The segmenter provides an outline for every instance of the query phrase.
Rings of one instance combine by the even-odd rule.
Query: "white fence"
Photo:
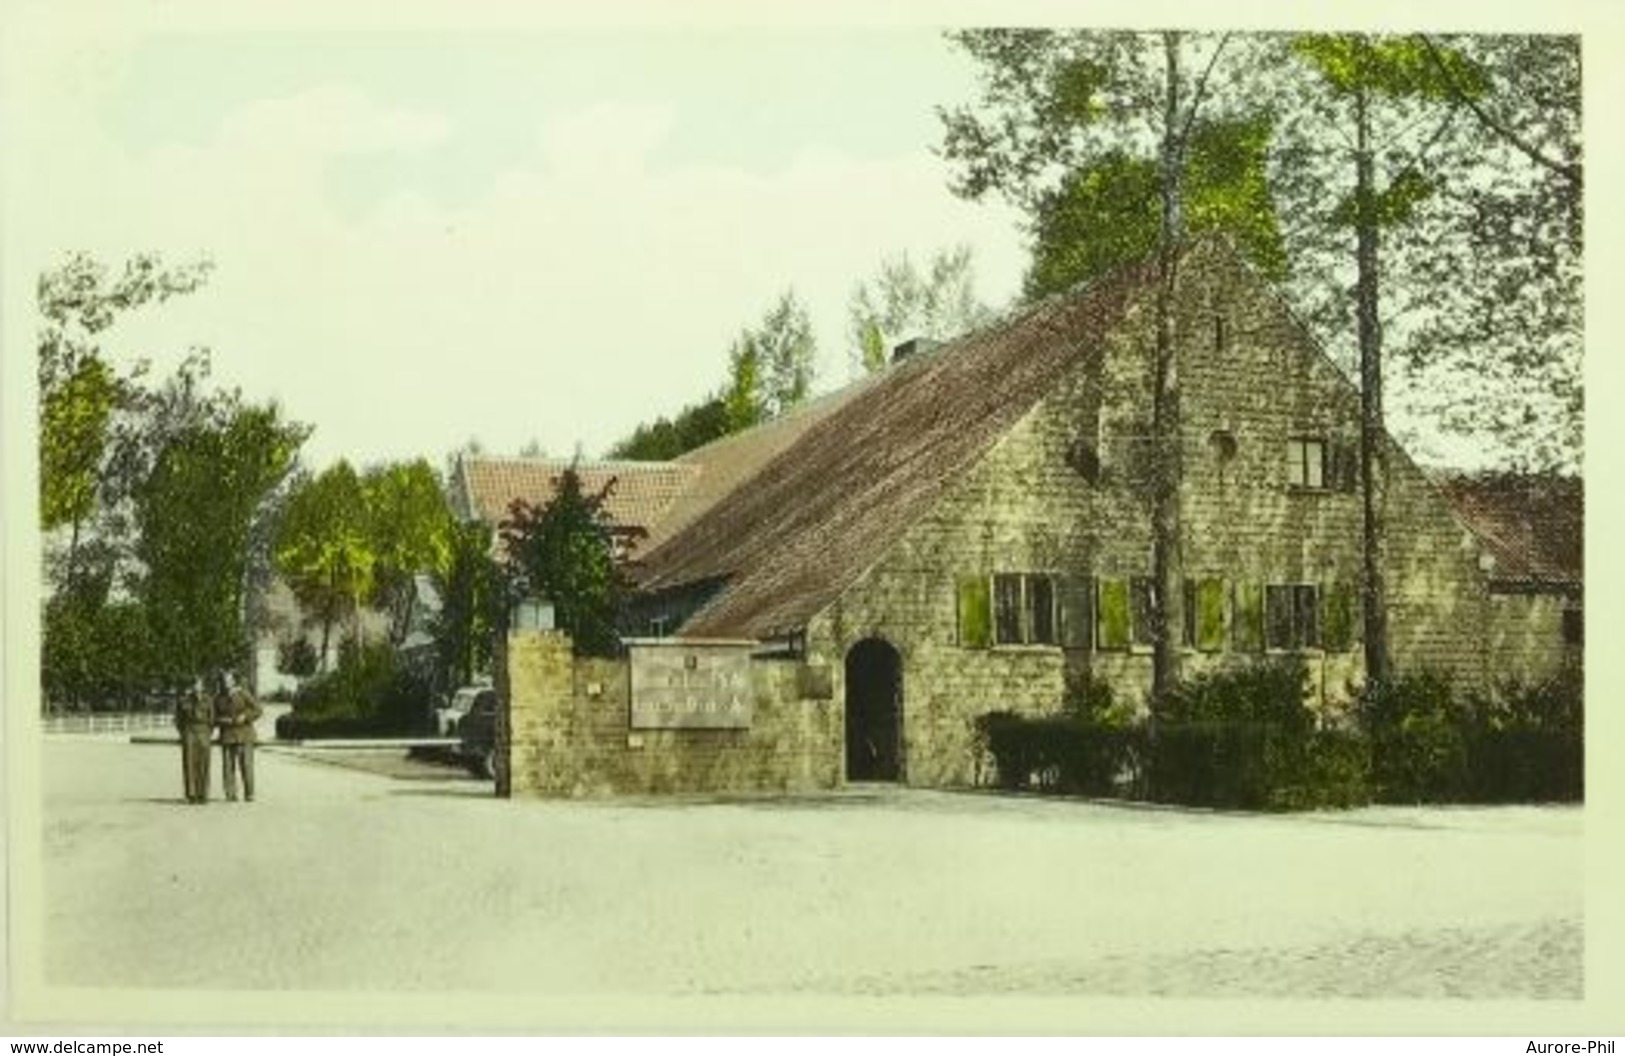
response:
[[[158,712],[106,713],[80,713],[49,715],[42,718],[42,727],[46,734],[91,733],[119,733],[173,727],[173,713],[169,711]]]

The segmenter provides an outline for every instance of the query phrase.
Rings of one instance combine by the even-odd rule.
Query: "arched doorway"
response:
[[[892,645],[877,637],[857,642],[846,655],[845,666],[846,777],[848,781],[898,781],[902,776],[902,732],[903,714],[901,657]]]

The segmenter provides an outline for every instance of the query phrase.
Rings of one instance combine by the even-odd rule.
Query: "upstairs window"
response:
[[[1326,487],[1326,446],[1324,441],[1319,439],[1300,438],[1287,441],[1287,483],[1289,487],[1307,489],[1322,489]]]

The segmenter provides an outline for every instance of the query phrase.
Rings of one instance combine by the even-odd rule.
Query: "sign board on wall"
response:
[[[630,724],[633,729],[690,728],[749,728],[753,717],[749,664],[754,642],[666,639],[628,643],[630,674]]]

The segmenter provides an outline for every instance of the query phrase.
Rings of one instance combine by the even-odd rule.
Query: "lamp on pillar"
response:
[[[511,609],[509,624],[513,632],[553,630],[555,626],[555,612],[553,604],[545,598],[533,596],[525,596],[516,601]]]

